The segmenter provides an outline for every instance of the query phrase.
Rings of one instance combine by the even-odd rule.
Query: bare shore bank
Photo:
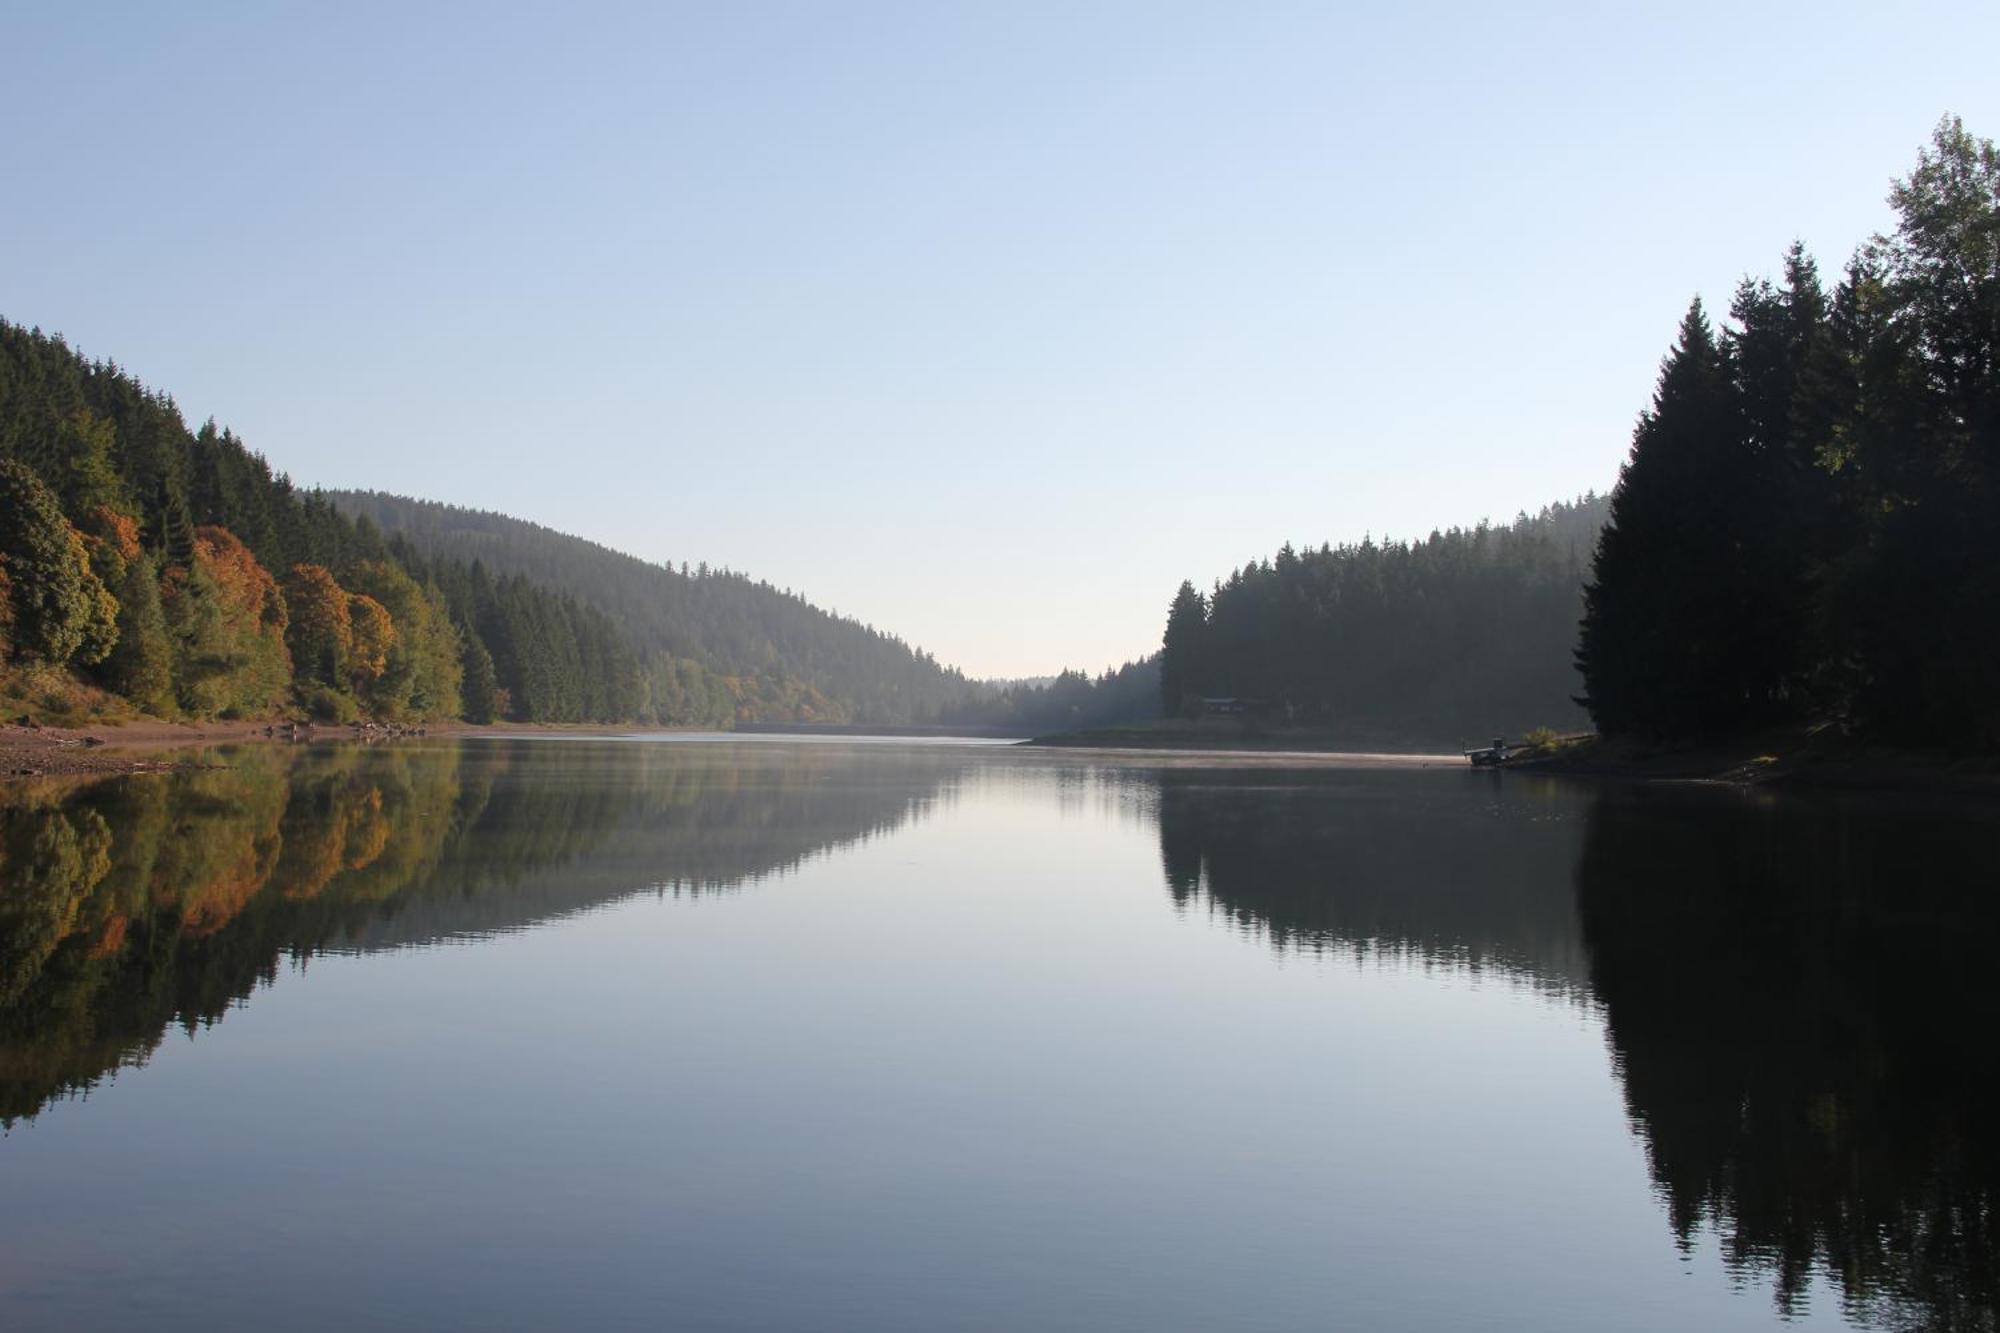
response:
[[[1856,740],[1832,725],[1780,729],[1718,742],[1669,746],[1585,735],[1505,761],[1496,771],[1590,780],[1706,784],[1793,791],[2000,796],[2000,757],[1883,746]],[[1225,719],[1199,723],[1160,723],[1080,731],[1035,738],[1035,746],[1117,755],[1285,759],[1307,762],[1377,758],[1387,762],[1466,767],[1459,754],[1409,754],[1402,745],[1358,743],[1355,737],[1292,729],[1248,727]]]
[[[1673,746],[1592,737],[1564,745],[1546,753],[1521,755],[1500,765],[1506,771],[1612,780],[1719,784],[1794,791],[1979,794],[2000,797],[2000,757],[1889,747],[1856,740],[1827,725],[1776,730],[1721,742]]]
[[[427,723],[418,728],[364,730],[344,725],[324,724],[308,728],[289,719],[266,721],[173,722],[146,719],[79,727],[0,724],[0,779],[75,774],[108,774],[170,770],[197,762],[191,751],[222,745],[377,739],[384,736],[515,735],[627,735],[666,729],[596,724],[553,724],[511,723],[488,727],[458,722]]]

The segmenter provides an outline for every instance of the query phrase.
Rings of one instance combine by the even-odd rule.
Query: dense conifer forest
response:
[[[1243,567],[1205,594],[1184,583],[1169,611],[1160,666],[1163,709],[1193,716],[1219,696],[1259,716],[1353,734],[1434,739],[1582,722],[1579,704],[1602,734],[1684,742],[1826,720],[1880,741],[1971,750],[2000,746],[2000,698],[1990,686],[2000,647],[2000,175],[1994,147],[1948,116],[1890,197],[1899,225],[1860,248],[1830,291],[1802,245],[1789,248],[1778,279],[1744,279],[1719,331],[1698,300],[1687,310],[1612,496],[1556,506],[1505,528],[1438,533],[1425,540],[1293,551]]]
[[[1385,541],[1298,551],[1286,545],[1275,557],[1246,565],[1205,593],[1184,582],[1169,611],[1161,659],[1161,704],[1171,715],[1196,716],[1221,697],[1259,718],[1366,740],[1439,743],[1537,727],[1563,728],[1582,723],[1571,666],[1582,580],[1608,505],[1594,495],[1498,526],[1454,529],[1411,542]]]
[[[327,492],[337,509],[382,530],[427,556],[535,579],[609,616],[631,639],[656,721],[718,726],[766,721],[899,726],[966,726],[1028,734],[1141,719],[1157,712],[1157,665],[1149,658],[1093,677],[1078,670],[1031,682],[976,682],[890,634],[821,609],[794,592],[707,563],[657,564],[511,516],[372,492]]]
[[[530,577],[600,610],[619,624],[638,656],[661,721],[707,724],[765,720],[901,723],[929,720],[964,709],[974,689],[964,676],[893,636],[820,609],[797,594],[706,563],[673,567],[648,562],[589,541],[504,515],[371,492],[328,492],[336,508],[401,538],[426,555],[469,565],[476,562],[495,575]]]
[[[1634,438],[1594,560],[1577,656],[1590,712],[1602,734],[1661,739],[1696,739],[1827,718],[1893,743],[1988,749],[2000,744],[2000,696],[1993,687],[2000,646],[2000,169],[1994,147],[1948,117],[1890,196],[1899,224],[1859,249],[1829,292],[1812,258],[1795,243],[1777,280],[1744,280],[1719,332],[1698,300],[1687,312]]]

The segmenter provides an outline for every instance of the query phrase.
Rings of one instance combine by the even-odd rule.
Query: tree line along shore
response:
[[[1169,612],[1161,668],[1164,711],[1190,719],[1217,707],[1253,710],[1279,727],[1442,717],[1478,698],[1459,734],[1521,733],[1520,708],[1540,709],[1539,763],[1581,771],[1680,772],[1710,755],[1718,772],[1907,769],[1913,761],[1977,772],[2000,738],[2000,328],[2000,168],[1993,145],[1948,116],[1890,195],[1897,226],[1859,247],[1830,288],[1801,244],[1785,252],[1779,277],[1742,279],[1719,329],[1697,298],[1685,313],[1608,505],[1542,515],[1543,529],[1601,521],[1579,562],[1576,542],[1551,542],[1527,520],[1499,532],[1300,554],[1287,549],[1202,593],[1184,583]],[[1566,716],[1550,697],[1558,687],[1585,712],[1599,739],[1587,746],[1556,746]],[[1519,668],[1524,687],[1487,690]],[[1564,644],[1559,678],[1549,643]]]
[[[2000,750],[2000,614],[2000,170],[1993,146],[1948,116],[1890,195],[1897,225],[1859,248],[1830,285],[1800,244],[1786,251],[1777,277],[1742,280],[1719,326],[1697,300],[1685,312],[1612,493],[1554,504],[1506,524],[1279,552],[1171,599],[1158,652],[1114,670],[1009,684],[973,681],[898,639],[731,570],[644,561],[513,518],[373,493],[304,491],[213,422],[190,431],[170,398],[38,331],[0,321],[0,718],[88,724],[140,717],[202,723],[283,717],[410,726],[444,721],[964,730],[1151,744],[1431,749],[1505,733],[1577,768],[1681,764],[1694,751],[1746,757],[1764,743],[1825,757],[1843,746],[1967,758]],[[1594,748],[1554,744],[1589,725]]]
[[[747,723],[1038,728],[1089,719],[1110,699],[1153,699],[1149,666],[1007,686],[972,681],[898,639],[728,570],[654,565],[514,519],[362,493],[331,494],[299,488],[232,433],[210,422],[190,430],[170,396],[150,389],[112,362],[89,360],[59,337],[0,320],[0,717],[64,725],[146,718],[197,722],[302,717],[318,721],[576,723],[712,728]]]

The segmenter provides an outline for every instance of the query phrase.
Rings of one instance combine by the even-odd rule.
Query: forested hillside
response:
[[[1570,696],[1579,693],[1600,733],[1660,740],[1718,739],[1763,728],[1829,720],[1881,741],[1986,751],[1999,747],[2000,577],[2000,153],[1949,117],[1890,196],[1899,225],[1860,248],[1830,291],[1801,245],[1786,253],[1781,278],[1742,281],[1719,331],[1697,299],[1685,315],[1612,496],[1557,506],[1505,528],[1438,533],[1423,541],[1293,551],[1241,568],[1205,595],[1184,583],[1170,610],[1161,660],[1163,706],[1171,713],[1200,713],[1204,697],[1230,696],[1256,716],[1368,736],[1445,739],[1581,721]]]
[[[225,429],[189,430],[171,398],[141,384],[111,363],[89,361],[58,338],[0,321],[0,687],[9,708],[59,719],[137,712],[166,717],[210,718],[310,714],[323,718],[625,720],[643,717],[650,703],[632,651],[605,615],[524,579],[493,579],[477,568],[421,558],[292,483]]]
[[[311,715],[322,719],[588,721],[720,727],[747,721],[1036,729],[1088,724],[1151,702],[1150,663],[1019,688],[976,684],[904,642],[732,571],[661,567],[518,520],[377,495],[303,492],[228,431],[209,423],[190,431],[171,398],[41,332],[0,321],[0,701],[13,713],[70,721],[132,713],[191,718]]]
[[[796,594],[723,568],[657,565],[586,540],[508,516],[373,492],[327,492],[336,508],[406,540],[423,555],[481,566],[496,575],[523,575],[547,584],[610,616],[629,637],[665,721],[723,724],[733,721],[809,721],[891,724],[928,723],[965,716],[986,692],[977,690],[959,673],[889,634],[823,610]]]
[[[1169,714],[1198,715],[1204,698],[1233,697],[1259,717],[1366,739],[1435,743],[1582,723],[1571,662],[1583,579],[1608,502],[1589,494],[1574,503],[1557,503],[1505,526],[1454,529],[1411,542],[1388,541],[1297,551],[1291,547],[1234,572],[1205,595],[1184,582],[1170,609],[1162,652],[1161,700]]]
[[[1790,249],[1780,281],[1744,281],[1719,335],[1697,301],[1687,313],[1634,439],[1595,558],[1578,655],[1591,713],[1602,733],[1672,739],[1716,736],[1831,717],[1882,740],[1989,750],[1999,745],[2000,581],[2000,157],[1948,117],[1911,174],[1892,189],[1898,230],[1863,247],[1830,293],[1802,246]]]

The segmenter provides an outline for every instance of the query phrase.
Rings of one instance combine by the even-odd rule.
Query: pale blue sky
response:
[[[1178,580],[1208,581],[1282,544],[1421,533],[1608,486],[1688,296],[1723,307],[1738,276],[1769,271],[1796,235],[1835,273],[1857,241],[1890,223],[1883,195],[1948,109],[1983,136],[2000,135],[2000,5],[1381,6],[1210,4],[507,6],[12,3],[0,11],[0,316],[56,331],[174,394],[192,422],[213,414],[303,483],[379,488],[507,511],[656,559],[729,564],[894,631],[979,675],[1100,667],[1151,650]]]

